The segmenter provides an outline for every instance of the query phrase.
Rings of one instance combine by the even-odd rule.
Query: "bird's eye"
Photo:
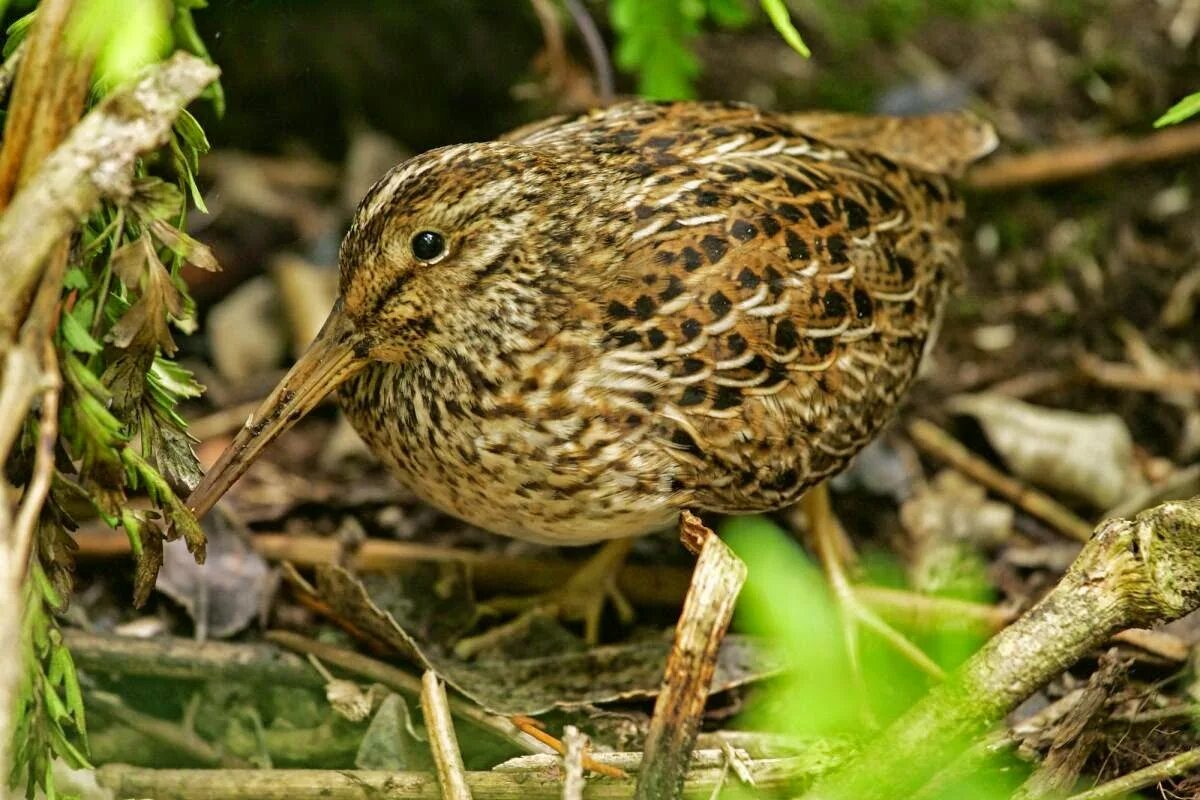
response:
[[[411,251],[418,260],[429,262],[435,260],[445,253],[445,241],[442,235],[433,231],[421,231],[415,235],[411,241]]]

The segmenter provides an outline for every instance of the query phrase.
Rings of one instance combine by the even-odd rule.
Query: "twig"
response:
[[[563,757],[567,756],[567,747],[565,743],[545,731],[540,723],[533,718],[521,715],[511,717],[513,723],[522,731],[541,742]],[[622,769],[596,761],[585,753],[581,758],[582,768],[609,777],[620,779],[629,777]]]
[[[1108,362],[1088,352],[1077,356],[1076,363],[1080,372],[1094,383],[1111,388],[1145,392],[1171,393],[1178,392],[1200,394],[1200,370],[1167,369],[1151,371],[1141,369],[1131,364]]]
[[[704,536],[695,572],[677,625],[674,644],[668,659],[661,692],[656,701],[645,744],[645,761],[638,777],[636,797],[640,800],[663,800],[682,797],[685,775],[707,698],[721,641],[731,620],[736,599],[746,576],[746,566],[716,535],[704,528],[697,518],[685,511],[682,516],[681,529],[683,534],[703,532]]]
[[[261,403],[261,400],[255,400],[224,408],[202,417],[189,421],[188,430],[191,435],[202,442],[208,439],[233,433],[242,427]]]
[[[563,756],[563,764],[564,774],[562,796],[563,800],[583,800],[583,794],[585,785],[583,761],[587,748],[587,737],[572,725],[566,725],[564,729],[563,741],[565,749]]]
[[[540,591],[562,585],[578,568],[578,561],[556,558],[517,557],[421,543],[368,538],[354,551],[347,566],[357,572],[401,572],[423,563],[461,563],[469,567],[472,581],[481,592]],[[895,623],[915,628],[940,628],[951,625],[995,631],[1012,620],[1012,613],[993,606],[874,586],[857,585],[852,588],[863,604]],[[683,568],[625,563],[618,577],[618,588],[631,601],[640,606],[680,607],[691,573]],[[336,562],[341,554],[341,545],[335,538],[274,533],[256,533],[250,538],[254,550],[269,561],[286,561],[303,567]],[[85,527],[76,532],[77,559],[126,557],[130,552],[128,537],[110,528]]]
[[[1128,797],[1131,793],[1154,785],[1164,780],[1200,767],[1200,747],[1179,754],[1095,787],[1089,790],[1070,796],[1067,800],[1111,800]]]
[[[164,143],[177,113],[219,75],[218,69],[189,54],[179,53],[151,70],[133,86],[110,95],[74,127],[61,146],[49,155],[0,217],[0,284],[6,288],[0,295],[0,335],[15,330],[21,302],[38,277],[41,265],[53,246],[68,234],[101,196],[123,196],[129,192],[132,166],[137,156]]]
[[[848,762],[820,780],[805,797],[811,800],[872,800],[909,795],[971,744],[972,740],[1050,679],[1119,630],[1180,617],[1200,606],[1200,497],[1189,501],[1165,503],[1130,520],[1120,519],[1103,522],[1058,585],[1022,617],[992,639],[944,683],[937,686]]]
[[[87,694],[87,705],[89,710],[98,711],[159,743],[167,746],[206,766],[222,766],[232,768],[247,767],[248,763],[238,757],[224,753],[202,738],[174,723],[139,712],[126,706],[118,696],[107,692],[95,691]]]
[[[371,538],[362,543],[350,557],[346,566],[357,572],[401,572],[423,563],[461,563],[469,568],[475,586],[483,593],[518,591],[536,592],[560,587],[579,569],[580,561],[566,559],[519,557],[426,544]],[[634,603],[644,606],[680,607],[690,579],[689,570],[675,567],[624,564],[617,578],[617,589]],[[303,566],[339,562],[343,547],[335,538],[269,533],[258,533],[251,538],[255,552],[272,561],[284,561]],[[76,534],[79,558],[113,558],[126,556],[130,553],[128,537],[107,528],[82,528]]]
[[[1181,663],[1187,660],[1192,649],[1190,644],[1185,640],[1166,631],[1137,628],[1132,628],[1119,632],[1112,637],[1112,642],[1126,644],[1167,660]]]
[[[199,642],[189,639],[166,637],[146,639],[91,633],[76,629],[63,630],[64,640],[79,668],[95,674],[116,674],[185,680],[199,680],[316,688],[321,688],[325,682],[301,658],[270,645],[232,643],[216,641]]]
[[[291,632],[278,630],[268,632],[267,640],[293,651],[314,655],[329,664],[413,696],[420,696],[422,690],[421,681],[414,676],[391,665],[350,650],[314,640]],[[499,737],[527,753],[548,753],[554,751],[534,740],[506,718],[490,714],[471,703],[452,695],[449,699],[451,713]]]
[[[22,564],[27,570],[37,527],[45,500],[49,492],[54,472],[54,459],[58,430],[58,415],[61,380],[57,366],[57,357],[52,341],[48,339],[44,342],[44,353],[42,406],[39,418],[38,433],[32,477],[26,487],[18,513],[10,532],[10,546],[20,569]],[[24,572],[17,572],[22,578]]]
[[[1141,138],[1115,137],[1051,148],[1024,155],[995,159],[972,168],[966,175],[965,182],[974,189],[1001,190],[1086,177],[1115,167],[1139,165],[1184,157],[1200,151],[1200,123],[1166,128]]]
[[[1061,797],[1075,786],[1086,762],[1095,748],[1104,738],[1099,729],[1107,716],[1106,707],[1114,685],[1126,675],[1126,666],[1118,658],[1116,650],[1110,650],[1101,657],[1098,669],[1093,672],[1078,699],[1055,727],[1053,739],[1044,759],[1024,782],[1012,800],[1040,800],[1044,798]]]
[[[242,770],[148,769],[110,763],[96,770],[98,782],[119,797],[151,797],[178,800],[365,800],[372,797],[393,800],[438,800],[441,794],[432,772],[331,770]],[[562,791],[562,768],[556,763],[534,771],[468,771],[465,778],[476,800],[560,800]],[[751,761],[747,765],[758,789],[765,793],[795,790],[813,777],[813,766],[802,757]],[[688,771],[683,796],[689,800],[707,800],[721,778],[721,767],[708,766]],[[588,787],[588,796],[608,800],[626,800],[634,796],[633,780],[599,782]]]
[[[973,453],[947,433],[930,422],[918,419],[909,426],[910,435],[917,446],[931,456],[947,463],[958,470],[1076,541],[1087,542],[1092,534],[1092,530],[1085,521],[1047,495],[1010,476],[1006,475]]]
[[[1016,616],[1014,612],[998,606],[883,587],[856,585],[853,590],[858,599],[888,621],[910,628],[941,631],[962,630],[991,634],[1008,625]]]
[[[612,65],[605,42],[591,14],[580,0],[565,0],[565,5],[582,37],[589,54],[597,82],[599,101],[606,106],[614,101],[615,94],[615,83]]]
[[[427,735],[437,774],[443,800],[472,800],[472,795],[466,780],[465,768],[455,732],[444,685],[433,670],[427,670],[421,680],[422,688],[420,699]]]

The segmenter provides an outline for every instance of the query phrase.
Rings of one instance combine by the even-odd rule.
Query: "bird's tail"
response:
[[[832,112],[808,112],[789,115],[788,120],[797,132],[836,146],[867,151],[886,157],[903,166],[928,172],[958,176],[967,165],[991,152],[997,146],[998,138],[991,124],[970,112],[960,111],[908,117],[851,114]]]

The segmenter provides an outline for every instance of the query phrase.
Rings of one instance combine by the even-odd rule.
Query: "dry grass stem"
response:
[[[538,741],[546,745],[556,753],[564,757],[567,755],[567,745],[562,741],[545,731],[541,723],[535,719],[521,715],[511,717],[513,723],[521,730]],[[597,761],[585,752],[581,757],[581,764],[584,769],[608,777],[620,779],[628,778],[628,774],[618,767]]]
[[[939,427],[925,420],[916,420],[909,427],[910,435],[917,446],[932,457],[948,464],[1016,505],[1031,515],[1040,519],[1068,537],[1081,542],[1089,541],[1093,529],[1074,513],[1047,495],[1010,476],[1003,473],[975,454]]]
[[[1144,392],[1169,393],[1189,393],[1200,394],[1200,370],[1174,369],[1146,370],[1130,364],[1105,361],[1091,354],[1082,354],[1075,360],[1081,373],[1090,380],[1100,385],[1111,388]]]
[[[97,769],[98,782],[119,797],[152,797],[176,800],[356,800],[385,797],[389,800],[437,800],[441,797],[435,776],[429,772],[290,769],[286,770],[150,769],[110,763]],[[469,771],[466,780],[476,800],[559,800],[562,795],[562,769],[556,762],[530,771]],[[813,762],[803,757],[754,760],[746,764],[758,789],[769,794],[796,789],[815,775]],[[689,800],[709,800],[714,787],[722,781],[722,766],[712,765],[687,771],[683,796]],[[635,795],[633,780],[603,780],[589,783],[586,797],[598,800],[627,800]]]
[[[421,680],[422,688],[420,699],[428,740],[436,769],[442,800],[472,800],[472,794],[466,779],[466,772],[454,727],[444,684],[433,670],[427,670]]]

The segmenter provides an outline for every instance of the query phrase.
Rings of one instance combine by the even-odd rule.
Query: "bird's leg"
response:
[[[606,602],[611,601],[622,622],[626,624],[632,622],[634,614],[633,607],[617,587],[617,577],[634,542],[628,537],[607,542],[575,572],[563,586],[538,595],[523,597],[504,597],[494,598],[483,604],[484,610],[496,613],[538,613],[556,617],[565,621],[583,621],[585,640],[590,645],[598,643],[600,622]]]
[[[809,533],[817,556],[825,572],[840,611],[848,653],[855,675],[861,677],[858,648],[858,626],[862,625],[873,631],[921,669],[936,679],[944,678],[945,672],[921,650],[902,634],[894,629],[859,599],[845,570],[846,554],[853,552],[848,538],[831,507],[827,483],[823,483],[808,491],[799,502],[807,518]]]

